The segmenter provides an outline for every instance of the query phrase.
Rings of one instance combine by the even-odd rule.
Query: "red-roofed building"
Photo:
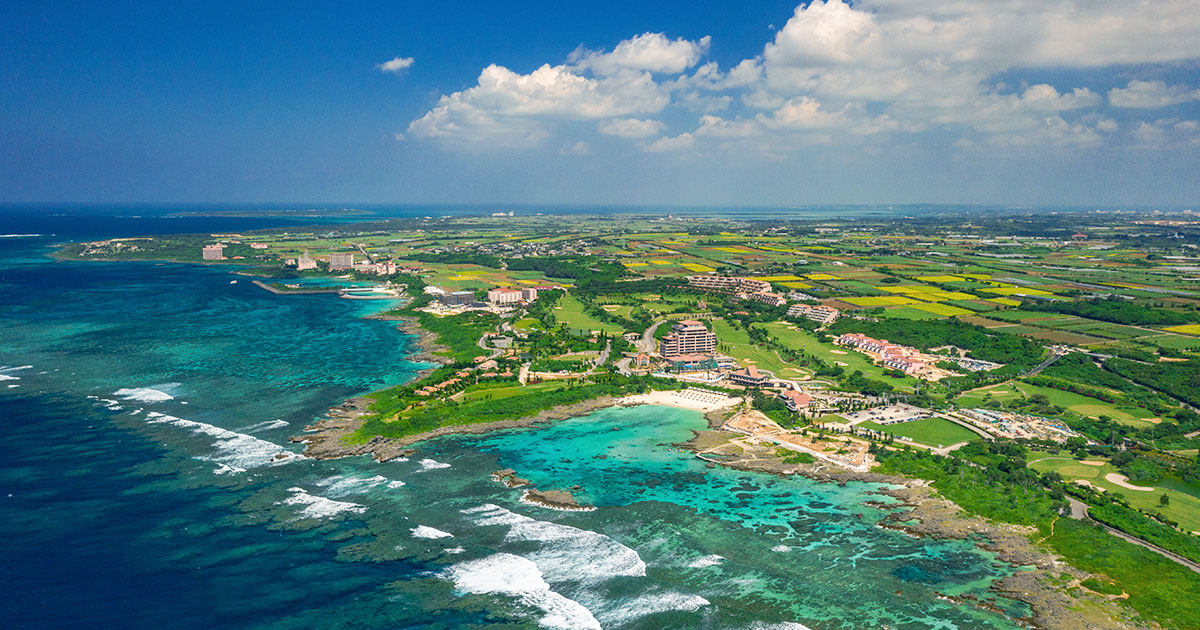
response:
[[[811,395],[794,390],[786,390],[780,394],[780,397],[791,411],[799,411],[807,408],[813,400]]]
[[[771,381],[770,377],[760,372],[754,364],[747,367],[747,368],[730,373],[729,378],[731,382],[748,387],[761,387],[766,385]]]

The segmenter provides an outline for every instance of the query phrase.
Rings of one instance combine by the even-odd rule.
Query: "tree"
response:
[[[1168,495],[1165,493],[1160,496],[1159,503],[1159,507],[1167,507],[1170,501]]]

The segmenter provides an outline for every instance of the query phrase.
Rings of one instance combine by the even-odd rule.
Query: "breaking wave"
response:
[[[600,630],[601,626],[592,613],[579,603],[553,591],[534,562],[516,555],[502,553],[480,559],[454,564],[441,574],[453,582],[456,589],[464,593],[505,595],[516,598],[521,604],[542,610],[542,615],[538,622],[542,627],[565,630]]]

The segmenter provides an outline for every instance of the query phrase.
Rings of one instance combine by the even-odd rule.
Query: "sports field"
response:
[[[888,383],[900,390],[911,391],[919,381],[910,377],[894,378],[884,374],[884,368],[874,365],[867,356],[855,351],[843,349],[831,343],[821,343],[813,334],[785,322],[773,322],[762,325],[771,335],[783,345],[817,357],[832,365],[840,365],[848,372],[859,370],[867,377]]]
[[[1066,452],[1055,456],[1030,452],[1029,467],[1042,472],[1056,471],[1068,481],[1083,480],[1108,492],[1116,493],[1126,498],[1133,507],[1159,512],[1179,523],[1180,527],[1188,531],[1200,531],[1200,487],[1175,480],[1166,480],[1158,482],[1128,482],[1136,486],[1153,488],[1152,492],[1127,489],[1107,480],[1106,475],[1120,472],[1106,461],[1102,466],[1084,464]],[[1169,504],[1165,507],[1159,506],[1159,499],[1164,493],[1169,497]],[[1084,461],[1098,461],[1091,458]]]
[[[618,325],[596,320],[584,313],[582,303],[577,299],[569,294],[564,294],[552,312],[557,321],[572,329],[591,331],[599,330],[609,334],[621,334],[624,330]]]
[[[861,423],[857,426],[871,429],[900,437],[907,437],[918,443],[934,447],[941,447],[968,441],[973,441],[982,439],[979,435],[963,427],[942,418],[936,417],[896,424],[886,425],[879,425],[870,421]]]

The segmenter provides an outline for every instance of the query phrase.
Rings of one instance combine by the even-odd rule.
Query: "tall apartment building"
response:
[[[667,358],[681,355],[711,353],[715,350],[717,342],[717,336],[708,330],[701,322],[694,320],[681,320],[673,325],[670,332],[660,341],[660,354]]]
[[[215,244],[211,245],[207,245],[202,248],[202,260],[223,260],[224,258],[223,251],[224,245],[220,244]]]
[[[331,253],[329,270],[348,270],[353,268],[354,262],[354,254],[350,253]]]
[[[517,289],[503,288],[495,288],[489,290],[487,294],[487,298],[489,302],[500,305],[507,304],[516,304],[522,302],[522,291]]]

